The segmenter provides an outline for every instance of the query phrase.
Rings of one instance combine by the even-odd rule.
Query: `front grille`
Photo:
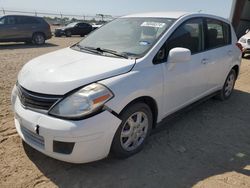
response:
[[[250,39],[247,40],[248,45],[250,45]]]
[[[34,133],[28,129],[24,127],[21,125],[20,124],[21,131],[26,141],[39,147],[40,148],[44,149],[44,139],[43,137],[39,135]]]
[[[30,91],[24,88],[20,85],[17,83],[18,96],[21,102],[24,107],[29,108],[41,110],[49,110],[52,105],[62,97],[63,96],[56,95],[52,95],[42,94]]]

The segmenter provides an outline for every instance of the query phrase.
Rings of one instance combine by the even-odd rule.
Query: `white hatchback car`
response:
[[[240,69],[241,51],[236,45],[237,39],[231,24],[225,19],[215,16],[197,13],[192,14],[175,12],[164,12],[162,13],[145,13],[126,16],[116,19],[97,30],[73,46],[44,55],[32,60],[24,66],[20,72],[12,93],[12,103],[15,114],[15,126],[22,139],[32,147],[47,155],[60,160],[75,163],[83,163],[98,160],[107,156],[111,152],[119,157],[128,157],[141,150],[152,129],[167,116],[209,95],[216,94],[222,100],[228,99],[231,94]]]
[[[249,28],[246,32],[246,34],[242,36],[239,40],[239,42],[242,46],[242,52],[243,50],[242,55],[243,58],[246,53],[250,53],[250,33]]]

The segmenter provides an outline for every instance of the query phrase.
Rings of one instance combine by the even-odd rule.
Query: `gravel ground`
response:
[[[250,69],[250,56],[243,60],[240,75],[236,85],[236,89],[230,100],[223,102],[211,99],[164,123],[153,133],[143,151],[136,155],[125,160],[110,158],[97,162],[78,165],[61,162],[48,157],[38,152],[22,142],[14,127],[13,116],[10,105],[10,95],[12,87],[15,83],[17,74],[23,65],[35,57],[73,44],[81,38],[73,37],[71,38],[52,38],[44,47],[38,47],[15,43],[7,44],[0,44],[0,187],[98,187],[194,187],[209,187],[213,188],[220,187],[250,188],[250,182]]]

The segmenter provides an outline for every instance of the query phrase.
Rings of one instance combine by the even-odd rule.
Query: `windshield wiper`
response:
[[[98,47],[99,48],[96,48],[87,46],[85,47],[80,47],[84,50],[95,51],[101,53],[107,53],[120,57],[127,59],[129,58],[127,54],[125,52],[121,53],[114,50],[106,49]]]
[[[77,47],[82,51],[82,50],[90,52],[97,54],[101,54],[102,53],[94,49],[83,47],[79,44],[76,44],[72,47],[76,46]]]

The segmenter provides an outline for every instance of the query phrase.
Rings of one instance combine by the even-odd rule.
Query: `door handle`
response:
[[[12,27],[12,29],[17,29],[17,27]]]
[[[202,59],[201,63],[203,64],[207,64],[209,61],[209,59],[205,58],[203,59]]]

